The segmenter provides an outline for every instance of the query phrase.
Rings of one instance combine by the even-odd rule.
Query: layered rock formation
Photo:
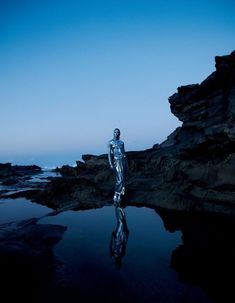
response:
[[[178,88],[178,92],[169,98],[172,113],[174,114],[183,122],[182,127],[176,130],[167,141],[161,144],[161,148],[170,148],[175,161],[173,170],[172,168],[173,176],[169,181],[176,182],[179,187],[175,192],[181,195],[190,207],[226,212],[234,212],[235,182],[234,166],[235,162],[235,127],[234,123],[235,119],[235,52],[232,52],[229,56],[215,57],[216,69],[209,77],[200,84],[184,86]]]

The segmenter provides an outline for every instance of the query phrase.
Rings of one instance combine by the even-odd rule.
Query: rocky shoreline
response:
[[[16,198],[21,197],[30,198],[44,189],[45,185],[49,181],[50,177],[44,175],[42,168],[36,165],[13,165],[10,163],[0,164],[0,198]]]
[[[129,166],[126,186],[127,190],[123,204],[153,207],[162,207],[168,209],[195,212],[214,212],[235,215],[235,176],[234,172],[235,160],[235,50],[230,55],[214,57],[216,70],[200,84],[195,84],[179,87],[177,92],[170,97],[169,101],[172,113],[182,122],[182,126],[178,128],[161,144],[156,144],[151,148],[146,150],[126,153]],[[82,155],[82,161],[77,161],[77,167],[64,166],[56,170],[62,175],[58,178],[53,178],[42,188],[36,191],[28,193],[28,197],[38,202],[57,210],[64,209],[83,209],[100,207],[113,204],[112,198],[115,180],[112,172],[108,165],[107,155]],[[0,165],[0,178],[3,178],[2,167]],[[6,197],[2,191],[1,198]],[[14,173],[11,177],[15,177]]]

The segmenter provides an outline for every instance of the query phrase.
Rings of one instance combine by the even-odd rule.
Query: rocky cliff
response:
[[[165,170],[170,169],[173,174],[169,181],[174,182],[178,185],[176,192],[186,201],[189,207],[226,212],[234,212],[235,182],[234,166],[235,162],[235,127],[234,123],[235,119],[235,51],[229,55],[215,57],[215,63],[216,71],[214,72],[200,84],[189,85],[178,88],[178,92],[169,98],[172,113],[183,122],[182,127],[177,129],[170,137],[170,138],[161,144],[162,149],[170,148],[174,161],[174,167],[171,168],[166,165]]]

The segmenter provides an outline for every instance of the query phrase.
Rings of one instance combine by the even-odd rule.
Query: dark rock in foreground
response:
[[[1,294],[5,301],[13,302],[17,299],[24,302],[44,302],[47,295],[47,291],[53,282],[55,270],[60,264],[58,259],[54,257],[53,250],[54,245],[58,243],[62,238],[66,228],[65,226],[47,224],[38,224],[38,219],[31,219],[0,225],[0,256],[1,276],[0,280],[1,284]]]
[[[1,259],[4,255],[11,256],[33,257],[37,257],[43,255],[51,249],[56,243],[62,239],[62,236],[66,229],[64,226],[56,225],[37,224],[38,220],[39,219],[36,218],[4,224],[0,225],[0,253]]]

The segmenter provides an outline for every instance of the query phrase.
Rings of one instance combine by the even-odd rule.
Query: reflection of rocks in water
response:
[[[234,234],[235,226],[234,217],[225,216],[216,214],[190,214],[181,212],[167,211],[162,209],[157,211],[162,218],[166,229],[172,232],[178,230],[182,230],[182,236],[183,244],[176,248],[172,254],[171,265],[179,274],[180,279],[187,284],[200,287],[216,302],[234,302],[235,297],[234,292],[234,278],[235,264],[234,258],[235,254]]]
[[[125,255],[127,242],[128,241],[129,231],[127,227],[126,217],[123,208],[119,206],[118,206],[116,207],[115,208],[115,212],[117,221],[116,230],[112,232],[110,246],[110,253],[113,259],[114,259],[115,265],[117,269],[120,269],[122,265],[122,259]]]
[[[43,293],[47,291],[52,282],[56,264],[59,264],[53,254],[53,246],[61,240],[66,228],[65,226],[55,225],[49,225],[37,224],[38,219],[32,219],[0,225],[0,255],[1,277],[1,295],[9,298],[5,301],[13,302],[13,298],[17,297],[18,300],[22,300],[25,302],[47,302],[43,297]]]

